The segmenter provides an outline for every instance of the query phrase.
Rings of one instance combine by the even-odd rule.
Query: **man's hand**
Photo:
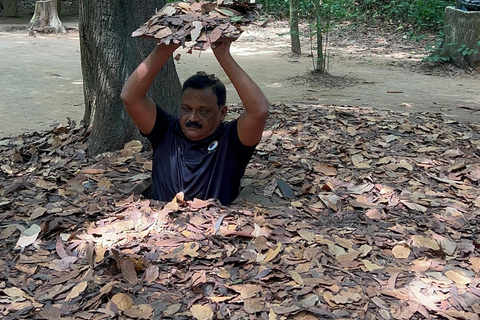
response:
[[[211,47],[214,54],[217,59],[218,59],[226,55],[230,55],[230,48],[232,41],[216,41]]]

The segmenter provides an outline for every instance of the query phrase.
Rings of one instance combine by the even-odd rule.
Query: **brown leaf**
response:
[[[461,269],[456,269],[452,270],[445,271],[445,275],[450,279],[456,283],[461,285],[465,285],[470,283],[473,281],[473,277],[468,275],[466,271]]]
[[[126,280],[132,285],[136,285],[138,283],[138,279],[137,274],[135,268],[135,264],[129,259],[123,259],[121,265],[121,271],[124,278]]]
[[[432,239],[429,239],[423,236],[418,235],[414,235],[410,238],[412,238],[412,245],[418,247],[423,247],[437,251],[440,250],[440,247],[436,241]]]
[[[321,163],[314,166],[314,170],[319,173],[329,176],[333,176],[337,175],[337,171],[335,167],[332,165],[325,163]]]
[[[88,282],[89,281],[82,281],[73,287],[72,289],[65,299],[67,302],[77,297],[87,288]]]
[[[263,259],[262,264],[265,264],[275,259],[280,252],[282,248],[282,243],[278,242],[276,248],[274,249],[269,249],[264,260]]]
[[[156,265],[150,265],[145,272],[145,279],[147,282],[149,284],[153,282],[158,278],[159,274],[159,267]]]
[[[398,259],[407,259],[411,252],[410,249],[407,245],[403,244],[399,244],[392,248],[392,254]]]
[[[200,320],[209,320],[213,319],[214,314],[212,309],[210,306],[206,305],[202,305],[196,304],[197,305],[193,305],[190,309],[190,311],[195,319]]]
[[[133,302],[132,301],[131,297],[129,295],[122,293],[116,293],[111,299],[111,300],[115,305],[118,309],[118,310],[125,311],[132,307]]]
[[[152,306],[148,304],[142,304],[134,306],[122,312],[126,315],[131,318],[142,319],[151,319],[153,315],[153,311],[154,311]]]
[[[245,299],[244,302],[244,309],[247,313],[252,314],[254,314],[258,312],[261,312],[265,306],[265,303],[264,298],[252,298],[248,299]]]

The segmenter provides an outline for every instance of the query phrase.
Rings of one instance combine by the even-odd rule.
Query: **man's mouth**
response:
[[[197,122],[193,122],[187,121],[185,124],[185,126],[189,128],[193,128],[202,129],[203,125]]]

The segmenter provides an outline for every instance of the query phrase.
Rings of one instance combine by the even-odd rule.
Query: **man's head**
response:
[[[199,72],[184,82],[182,92],[182,99],[180,109],[180,123],[182,130],[187,137],[195,142],[206,138],[213,134],[224,119],[227,111],[226,104],[226,90],[224,84],[217,78],[213,75],[208,75],[204,72]]]

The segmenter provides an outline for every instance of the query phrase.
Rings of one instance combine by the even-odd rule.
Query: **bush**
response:
[[[328,15],[332,19],[337,21],[341,20],[360,21],[370,23],[374,23],[382,21],[398,25],[405,25],[416,30],[438,30],[443,27],[443,23],[445,7],[451,5],[455,5],[456,0],[356,0],[323,0],[322,8]],[[288,17],[289,11],[289,0],[269,0],[269,12],[265,12],[265,0],[259,0],[258,2],[264,5],[264,12],[283,18]],[[315,7],[312,0],[299,0],[299,13],[300,17],[305,18],[311,17],[315,11]]]

